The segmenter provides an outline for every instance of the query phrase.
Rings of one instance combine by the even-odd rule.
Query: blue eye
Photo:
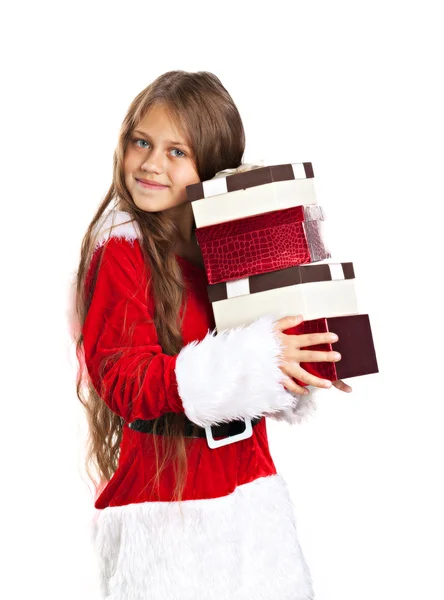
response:
[[[145,149],[149,146],[149,144],[150,143],[145,140],[139,138],[135,138],[132,140],[135,145],[140,148]],[[172,151],[176,151],[182,154],[178,155],[180,156],[175,156],[180,158],[186,156],[184,152],[177,148],[173,148]],[[143,144],[147,144],[148,146],[143,146],[139,145],[139,142],[142,142]]]
[[[133,140],[136,145],[138,145],[138,142],[148,143],[144,140],[140,139],[136,139],[134,140]],[[141,147],[140,145],[139,147]]]
[[[176,148],[172,149],[175,150],[176,150],[181,153],[182,156],[185,156],[185,153],[180,150]],[[181,157],[180,155],[179,157]]]

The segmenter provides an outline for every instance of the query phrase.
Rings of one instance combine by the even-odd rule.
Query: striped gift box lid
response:
[[[187,199],[191,202],[205,198],[234,191],[241,190],[274,182],[298,179],[306,179],[314,177],[312,163],[308,162],[296,163],[267,166],[245,171],[212,178],[209,180],[186,186]]]
[[[210,302],[215,302],[243,295],[247,295],[298,284],[333,280],[350,279],[355,279],[354,269],[352,261],[351,262],[337,263],[306,264],[256,275],[227,282],[223,282],[216,284],[207,286]]]

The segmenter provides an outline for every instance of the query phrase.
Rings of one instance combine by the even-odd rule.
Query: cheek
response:
[[[192,184],[200,182],[199,176],[194,165],[189,163],[182,166],[178,174],[181,182],[184,187]]]
[[[125,175],[127,175],[133,171],[134,170],[135,162],[134,157],[131,152],[128,152],[125,157],[123,163],[123,167]]]

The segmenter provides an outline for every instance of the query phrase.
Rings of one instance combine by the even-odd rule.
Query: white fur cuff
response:
[[[208,333],[201,342],[193,342],[184,347],[179,354],[176,363],[176,375],[179,391],[187,417],[193,422],[202,427],[234,420],[268,415],[271,416],[278,412],[292,409],[295,399],[280,382],[285,378],[279,367],[282,348],[274,328],[275,320],[271,315],[260,318],[250,325],[224,331],[216,335],[214,331]]]
[[[314,396],[313,398],[315,392],[311,390],[317,390],[312,386],[307,386],[307,388],[310,393],[307,395],[292,394],[294,399],[292,407],[269,415],[265,415],[277,421],[285,421],[290,424],[298,424],[307,420],[308,417],[313,415],[316,410],[316,404]]]

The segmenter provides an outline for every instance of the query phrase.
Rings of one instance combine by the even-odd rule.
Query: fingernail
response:
[[[324,386],[328,388],[330,388],[332,384],[331,381],[327,380],[324,381]]]
[[[335,360],[340,360],[341,358],[341,354],[336,352],[335,351],[334,355],[333,355]]]
[[[335,334],[331,334],[330,336],[330,340],[332,341],[336,341],[338,340],[338,336]]]

